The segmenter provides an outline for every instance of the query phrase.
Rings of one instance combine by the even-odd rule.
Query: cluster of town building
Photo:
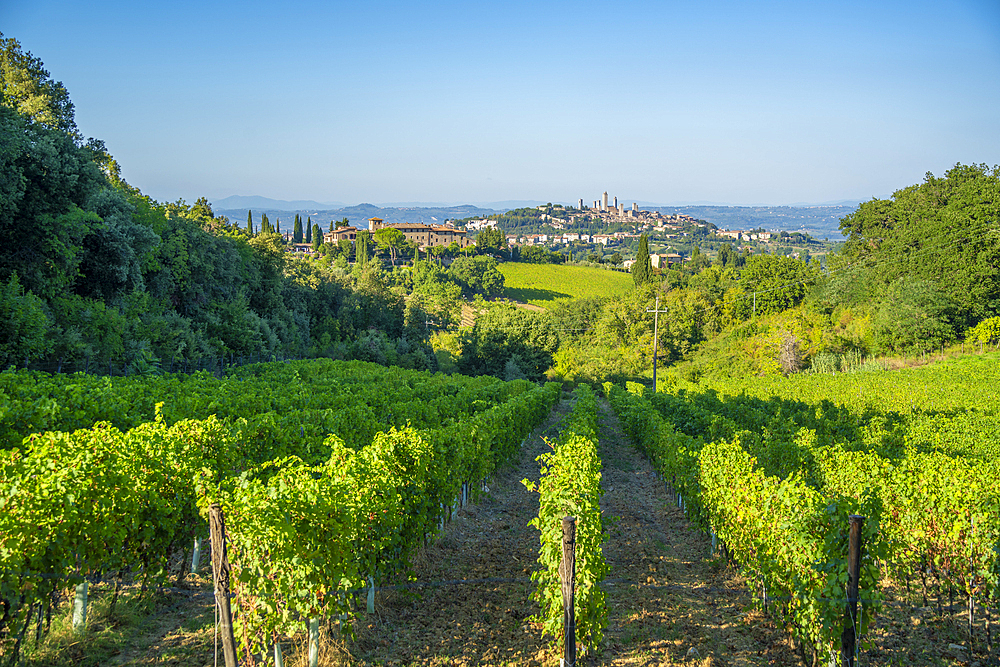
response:
[[[764,242],[771,241],[772,233],[767,231],[752,231],[730,230],[719,230],[715,233],[720,237],[730,238],[739,241],[755,241]]]
[[[612,234],[597,234],[593,235],[582,233],[542,234],[506,235],[507,243],[511,246],[534,245],[566,244],[577,242],[592,244],[615,245],[625,239],[635,239],[640,236],[634,233],[622,232],[616,232]]]
[[[595,200],[592,207],[584,207],[584,199],[578,199],[578,207],[582,213],[571,216],[570,221],[574,223],[578,219],[597,217],[607,224],[620,223],[624,220],[635,220],[641,225],[653,228],[680,227],[686,224],[699,223],[696,219],[685,214],[673,214],[669,215],[656,211],[640,210],[637,203],[633,202],[630,208],[626,208],[625,203],[619,203],[617,196],[610,201],[608,193],[604,192],[600,200]]]

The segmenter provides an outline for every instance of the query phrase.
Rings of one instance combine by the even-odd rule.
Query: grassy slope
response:
[[[777,375],[762,377],[719,379],[706,379],[702,384],[721,393],[733,395],[745,394],[767,400],[772,397],[802,401],[813,404],[828,400],[834,403],[883,411],[909,412],[913,410],[946,411],[977,409],[993,415],[999,410],[994,399],[984,388],[996,387],[1000,380],[1000,352],[958,354],[957,346],[945,351],[945,359],[933,354],[925,363],[896,370],[827,374],[794,374],[788,377]],[[882,360],[887,367],[892,360]]]
[[[535,264],[506,262],[498,267],[506,281],[505,297],[547,308],[553,307],[561,302],[577,298],[602,297],[620,295],[633,287],[632,277],[626,273],[582,266],[571,266],[548,264]]]

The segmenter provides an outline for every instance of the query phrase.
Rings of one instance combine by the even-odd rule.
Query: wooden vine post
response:
[[[216,603],[219,609],[221,636],[226,667],[237,667],[236,646],[232,623],[232,617],[230,601],[230,566],[228,562],[225,540],[225,528],[224,519],[221,507],[218,503],[213,503],[209,508],[210,533],[211,541],[213,576]]]
[[[845,624],[841,639],[841,660],[843,667],[855,667],[855,654],[857,633],[860,622],[857,616],[858,608],[860,568],[861,554],[861,532],[865,517],[852,514],[849,518],[849,543],[848,566],[847,600]]]
[[[563,606],[564,651],[561,667],[576,667],[575,613],[574,606],[575,582],[575,548],[576,518],[568,516],[562,519],[562,558],[559,568]]]

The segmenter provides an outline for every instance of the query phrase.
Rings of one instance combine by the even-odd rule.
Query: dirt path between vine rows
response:
[[[617,418],[601,403],[600,451],[604,466],[602,511],[608,536],[604,554],[612,569],[606,585],[609,619],[603,648],[580,658],[580,665],[798,665],[798,656],[790,650],[783,635],[752,607],[751,600],[737,575],[707,558],[709,545],[704,535],[691,530],[681,511],[672,505],[649,465],[619,430]],[[516,580],[467,585],[448,585],[380,595],[374,617],[359,619],[357,641],[345,643],[329,655],[330,664],[373,665],[520,665],[548,667],[560,662],[529,617],[539,610],[530,597],[535,585],[528,579],[537,566],[538,532],[526,524],[537,515],[538,497],[525,489],[520,479],[538,480],[537,456],[548,448],[543,438],[555,435],[559,421],[572,406],[565,399],[525,443],[520,463],[493,479],[489,495],[461,512],[439,541],[423,553],[414,568],[417,581],[426,582],[483,579]]]
[[[601,503],[607,537],[603,552],[611,570],[605,586],[610,623],[605,635],[605,650],[590,663],[604,665],[697,665],[701,666],[802,665],[798,652],[792,650],[784,634],[765,615],[755,609],[742,577],[711,556],[710,538],[693,529],[657,477],[648,461],[632,446],[606,402],[600,402],[599,450],[603,467],[602,487],[605,493]]]

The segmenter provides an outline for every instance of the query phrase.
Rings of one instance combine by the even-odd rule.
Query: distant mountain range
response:
[[[482,217],[503,212],[499,210],[481,208],[469,205],[443,207],[382,207],[369,204],[363,204],[333,208],[321,204],[317,206],[298,208],[279,208],[272,206],[262,205],[255,207],[223,208],[213,202],[213,210],[218,215],[224,215],[235,222],[242,223],[246,220],[247,210],[251,211],[255,224],[259,222],[262,214],[267,214],[272,223],[278,223],[281,219],[292,220],[297,213],[304,219],[308,219],[326,229],[331,221],[338,221],[347,217],[349,224],[361,228],[368,228],[368,218],[377,217],[389,223],[403,222],[431,224],[439,224],[452,219],[462,219],[472,217]],[[293,202],[277,202],[283,204]],[[290,227],[282,230],[290,231]]]
[[[339,202],[332,202],[322,203],[311,200],[277,200],[261,196],[243,196],[235,195],[211,202],[213,209],[226,210],[249,209],[292,211],[309,209],[324,210],[343,208],[346,204]]]
[[[281,200],[260,196],[248,196],[235,195],[211,201],[214,210],[236,210],[243,209],[269,211],[289,211],[293,212],[305,210],[338,210],[349,208],[348,204],[341,202],[318,202],[314,200]],[[439,209],[462,208],[471,206],[477,209],[492,210],[499,212],[516,208],[540,206],[548,202],[529,200],[504,200],[506,201],[465,203],[445,202],[388,202],[375,205],[382,209],[403,208],[424,208]]]

